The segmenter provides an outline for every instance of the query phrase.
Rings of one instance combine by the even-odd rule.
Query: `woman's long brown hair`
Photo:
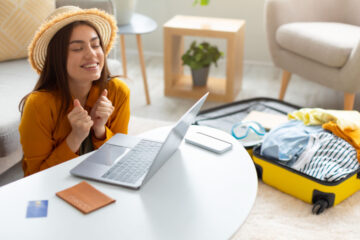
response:
[[[59,112],[59,116],[57,116],[57,121],[56,126],[58,126],[60,120],[66,115],[71,103],[72,99],[68,82],[68,76],[66,67],[70,37],[75,26],[84,25],[88,25],[94,29],[99,37],[102,49],[104,50],[103,44],[100,36],[97,30],[90,22],[82,21],[77,21],[65,26],[56,33],[50,42],[47,49],[47,53],[43,69],[35,86],[32,92],[23,97],[24,98],[20,101],[19,108],[20,112],[23,113],[26,100],[31,93],[37,91],[47,91],[52,92],[60,98],[62,104]],[[106,56],[104,56],[104,65],[99,79],[93,82],[93,84],[97,84],[100,88],[99,95],[106,88],[108,80],[111,77],[107,65]]]

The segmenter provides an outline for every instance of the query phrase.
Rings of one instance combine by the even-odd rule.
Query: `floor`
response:
[[[170,121],[175,121],[194,103],[194,99],[184,99],[164,96],[163,61],[162,56],[146,56],[145,60],[151,100],[151,105],[146,105],[141,72],[139,66],[138,56],[135,52],[127,54],[128,79],[125,80],[129,86],[131,91],[131,114],[138,117]],[[343,105],[343,94],[341,93],[302,79],[294,75],[289,84],[287,92],[285,96],[285,101],[304,107],[316,107],[332,109],[342,109]],[[280,86],[281,71],[273,66],[249,63],[245,63],[243,71],[243,80],[241,92],[237,95],[236,100],[258,97],[268,97],[277,98],[279,92]],[[20,162],[9,170],[0,176],[0,186],[1,186],[21,178],[23,175]],[[216,77],[224,77],[225,73],[225,62],[221,61],[218,67],[211,66],[210,75]],[[218,102],[205,102],[203,109],[214,107],[223,104]],[[121,67],[119,62],[118,71],[113,72],[113,74],[122,74]],[[359,96],[355,104],[355,109],[359,109],[360,101]]]

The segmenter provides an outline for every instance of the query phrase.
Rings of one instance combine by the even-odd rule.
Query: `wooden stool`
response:
[[[149,94],[147,80],[146,71],[143,52],[141,37],[142,34],[153,32],[157,27],[157,25],[155,21],[148,17],[140,14],[135,13],[131,19],[130,23],[126,25],[118,25],[118,32],[120,36],[121,52],[122,56],[123,76],[125,78],[127,78],[127,74],[125,44],[125,39],[124,35],[136,35],[137,44],[141,69],[143,79],[146,101],[146,103],[149,104],[151,103]]]
[[[241,89],[243,66],[243,52],[244,44],[245,24],[244,20],[199,17],[185,16],[177,15],[163,25],[164,34],[164,65],[165,95],[190,98],[199,98],[208,91],[210,91],[209,100],[232,102]],[[227,50],[225,54],[226,60],[226,78],[224,79],[209,77],[206,87],[193,87],[191,76],[184,75],[181,56],[184,52],[184,37],[185,35],[227,39]]]

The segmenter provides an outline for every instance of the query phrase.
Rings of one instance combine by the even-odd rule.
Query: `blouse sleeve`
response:
[[[57,145],[55,141],[52,137],[52,133],[54,129],[54,125],[51,115],[51,109],[49,105],[32,95],[30,95],[27,100],[24,108],[19,128],[20,136],[20,140],[23,150],[23,168],[25,176],[29,175],[79,156],[72,152],[68,146],[65,140]]]
[[[114,106],[114,110],[112,114],[106,124],[105,128],[106,132],[105,135],[106,135],[104,139],[97,139],[93,133],[92,137],[92,141],[95,149],[97,149],[114,135],[117,133],[127,134],[128,130],[128,125],[130,117],[130,91],[127,85],[122,81],[118,79],[112,79],[109,84],[108,91],[108,97]]]

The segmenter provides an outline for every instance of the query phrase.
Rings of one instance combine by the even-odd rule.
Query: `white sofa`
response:
[[[12,166],[21,160],[22,156],[21,146],[19,140],[19,136],[18,127],[20,118],[20,114],[18,108],[19,103],[22,98],[33,89],[37,79],[37,74],[33,71],[28,62],[27,59],[16,60],[3,62],[0,63],[0,101],[1,107],[0,130],[0,175]]]

